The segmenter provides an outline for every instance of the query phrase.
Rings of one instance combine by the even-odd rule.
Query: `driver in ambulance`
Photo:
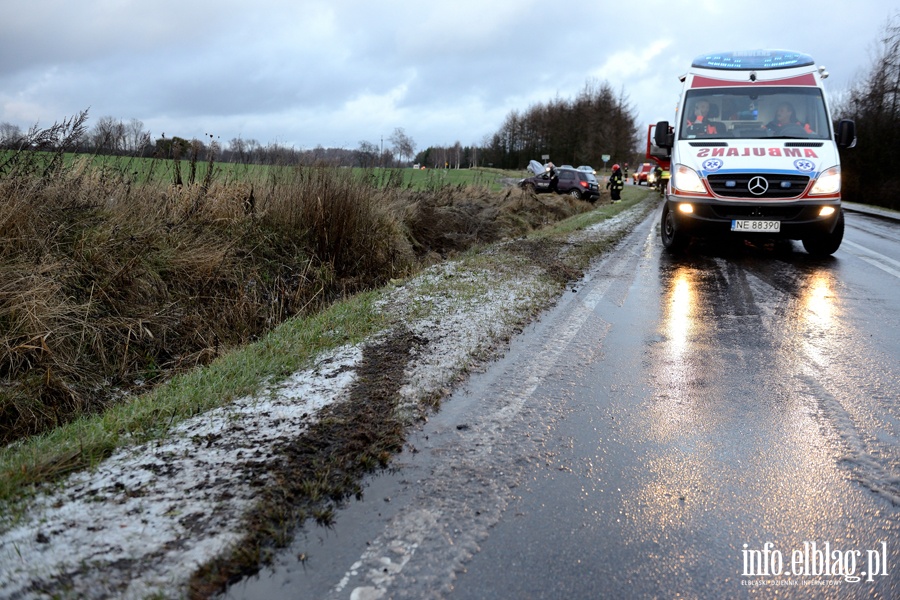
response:
[[[800,130],[804,133],[813,135],[814,131],[808,123],[801,123],[797,117],[792,104],[786,102],[782,102],[776,108],[775,119],[765,126],[773,135],[790,135],[799,134]]]
[[[708,116],[710,111],[710,102],[704,99],[700,99],[695,102],[693,106],[693,115],[689,117],[686,123],[687,133],[692,136],[700,135],[700,136],[724,134],[725,130],[724,124],[717,122],[708,120]]]

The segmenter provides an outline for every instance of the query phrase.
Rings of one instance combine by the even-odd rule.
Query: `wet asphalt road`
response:
[[[695,249],[676,259],[661,253],[655,213],[550,313],[513,342],[510,352],[483,374],[475,375],[411,441],[392,472],[373,477],[362,500],[339,512],[334,528],[308,530],[270,569],[231,588],[228,598],[581,598],[900,597],[900,224],[849,212],[844,245],[831,259],[811,259],[800,245]]]

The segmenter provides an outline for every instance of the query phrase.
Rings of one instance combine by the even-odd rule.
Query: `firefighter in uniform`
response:
[[[611,198],[615,203],[621,199],[621,192],[624,187],[624,180],[622,172],[618,164],[614,164],[612,168],[612,172],[606,184],[607,189],[609,189],[611,194]]]

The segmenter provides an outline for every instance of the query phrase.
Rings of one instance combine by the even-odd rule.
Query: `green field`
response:
[[[184,184],[205,183],[227,185],[235,182],[256,183],[277,183],[293,178],[298,170],[321,167],[288,165],[270,165],[181,160],[125,156],[117,156],[65,153],[60,163],[66,168],[89,168],[110,178],[120,179],[135,184],[170,185],[180,180]],[[408,188],[415,190],[434,190],[449,186],[477,186],[496,192],[508,185],[504,180],[526,177],[526,171],[506,171],[489,168],[457,169],[371,168],[347,167],[333,167],[337,169],[350,171],[354,177],[366,178],[376,187]],[[7,152],[0,153],[0,176],[4,164],[27,163],[31,171],[45,168],[60,157],[52,152]],[[212,167],[212,175],[207,175]]]

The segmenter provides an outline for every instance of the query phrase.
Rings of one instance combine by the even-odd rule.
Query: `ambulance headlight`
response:
[[[692,169],[686,166],[678,164],[675,168],[672,179],[672,185],[679,191],[691,193],[695,193],[706,194],[706,190],[699,175]]]
[[[841,188],[840,167],[836,166],[825,171],[819,176],[810,192],[810,195],[816,195],[835,194],[839,192]]]

